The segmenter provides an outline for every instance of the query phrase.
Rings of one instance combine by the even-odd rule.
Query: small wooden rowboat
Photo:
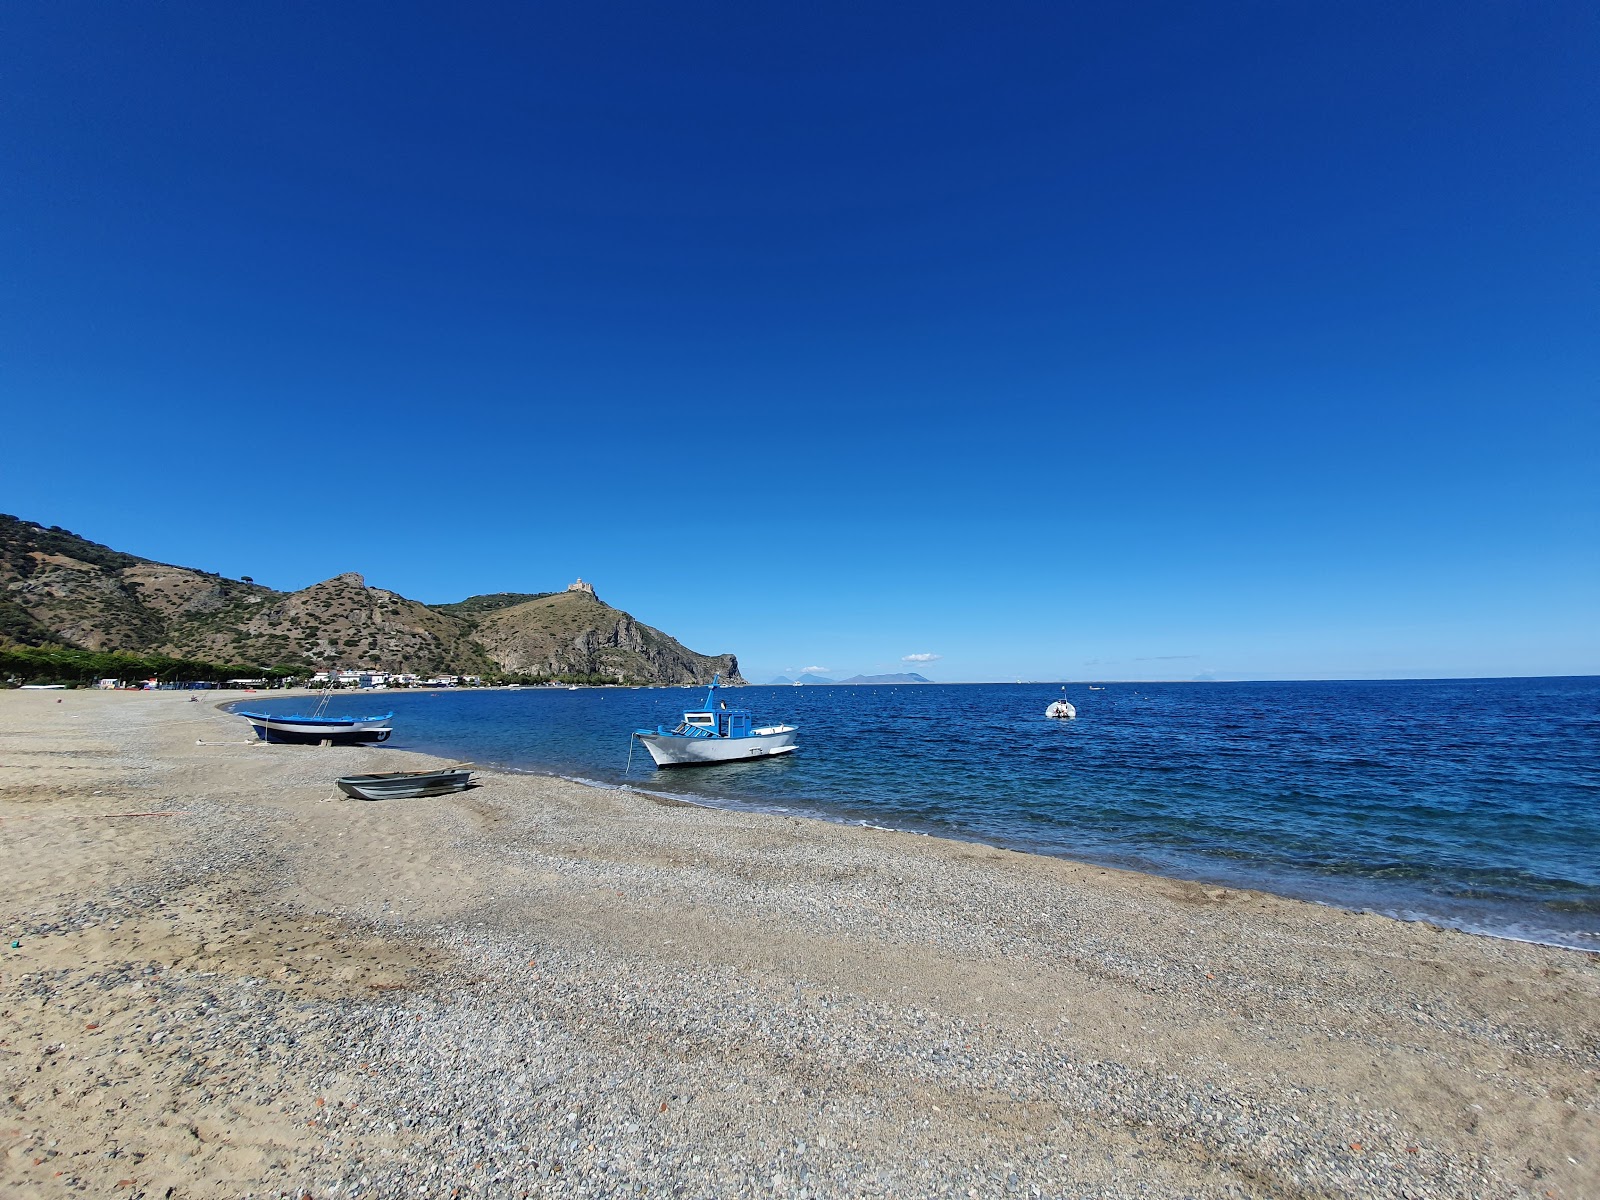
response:
[[[472,771],[453,768],[444,770],[409,772],[397,772],[341,777],[336,782],[340,790],[350,797],[366,800],[397,799],[441,795],[463,791],[469,786]]]

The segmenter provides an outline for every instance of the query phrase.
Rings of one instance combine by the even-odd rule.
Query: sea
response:
[[[786,721],[800,726],[800,750],[786,757],[697,768],[656,769],[631,730],[674,723],[704,697],[700,688],[471,690],[337,695],[329,712],[395,712],[390,745],[508,770],[556,775],[603,787],[625,786],[710,805],[906,831],[1280,895],[1490,935],[1600,952],[1600,677],[1370,682],[1155,683],[745,687],[721,693],[761,722]],[[305,699],[251,700],[251,706],[280,712],[305,711]],[[1078,710],[1075,720],[1048,720],[1045,707],[1064,695]]]

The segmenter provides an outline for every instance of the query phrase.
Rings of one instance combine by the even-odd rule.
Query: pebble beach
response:
[[[722,809],[547,777],[486,772],[461,796],[375,803],[339,799],[334,777],[444,762],[397,750],[258,745],[243,722],[181,693],[0,692],[0,956],[0,1193],[19,1196],[484,1197],[1600,1197],[1600,957],[1289,900],[915,835]]]

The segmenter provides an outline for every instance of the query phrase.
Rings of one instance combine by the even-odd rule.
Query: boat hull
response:
[[[339,778],[336,782],[340,790],[350,797],[364,800],[401,799],[451,794],[465,790],[470,784],[471,772],[463,769],[454,771],[389,773]]]
[[[239,713],[252,725],[259,739],[269,742],[312,744],[328,741],[337,743],[386,741],[393,730],[387,723],[392,715],[362,719],[335,719],[294,717],[274,717],[258,714]]]
[[[798,731],[795,727],[781,727],[771,732],[736,738],[681,736],[677,735],[641,733],[637,734],[658,767],[708,765],[783,755],[795,751]]]

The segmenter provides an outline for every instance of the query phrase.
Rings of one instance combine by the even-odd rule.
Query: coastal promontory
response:
[[[561,592],[497,593],[432,606],[368,584],[361,575],[350,571],[290,593],[189,567],[161,563],[113,549],[64,530],[0,514],[0,641],[16,645],[160,655],[243,668],[336,669],[516,677],[584,676],[636,683],[696,684],[720,674],[724,682],[743,683],[735,656],[698,654],[663,632],[598,599],[593,585],[580,580]]]

